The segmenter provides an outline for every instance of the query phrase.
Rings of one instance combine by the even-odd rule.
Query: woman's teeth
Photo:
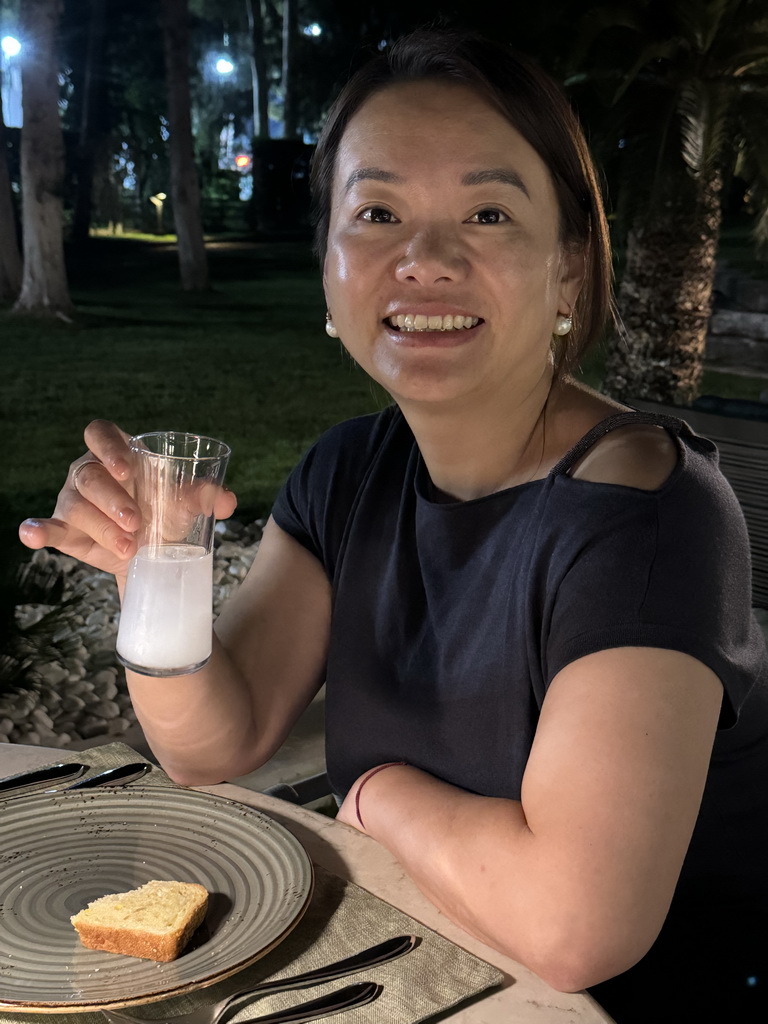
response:
[[[402,331],[446,331],[476,327],[480,318],[471,316],[453,315],[440,316],[436,315],[429,316],[421,314],[406,314],[385,318],[387,324]]]

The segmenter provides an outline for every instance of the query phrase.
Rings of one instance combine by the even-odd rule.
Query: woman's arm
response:
[[[151,748],[172,778],[185,785],[213,784],[254,770],[272,756],[323,682],[330,616],[330,585],[319,561],[269,520],[249,574],[216,623],[212,658],[199,672],[175,678],[154,679],[126,671],[133,705]],[[114,575],[121,591],[134,552],[142,514],[132,495],[132,473],[127,434],[109,421],[95,420],[85,430],[86,453],[71,465],[51,518],[27,520],[20,527],[20,540],[30,548],[52,547]],[[223,489],[216,498],[216,518],[226,518],[235,510],[235,496]]]
[[[575,992],[623,972],[648,952],[666,916],[699,809],[722,698],[722,686],[713,672],[698,661],[679,652],[648,648],[620,648],[589,655],[565,667],[550,684],[524,777],[521,802],[475,796],[410,767],[390,767],[367,780],[360,796],[360,808],[366,831],[394,854],[424,893],[450,918],[487,943],[526,965],[558,989]],[[340,819],[361,829],[355,810],[357,780],[339,812]]]

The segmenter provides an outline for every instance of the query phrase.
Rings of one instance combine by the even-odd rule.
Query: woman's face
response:
[[[571,312],[581,283],[583,259],[563,252],[559,237],[559,209],[547,167],[533,149],[497,110],[470,88],[457,84],[428,81],[391,86],[371,97],[349,122],[337,153],[324,281],[328,306],[342,341],[354,359],[401,404],[488,400],[493,393],[510,395],[534,385],[548,366],[551,337],[558,314]]]

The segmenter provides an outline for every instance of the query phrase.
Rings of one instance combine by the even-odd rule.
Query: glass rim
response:
[[[129,440],[129,448],[135,453],[160,459],[171,459],[196,462],[215,461],[231,456],[231,448],[225,442],[209,436],[185,431],[168,431],[160,430],[146,432],[131,436]],[[218,446],[220,450],[214,454],[201,454],[189,455],[157,452],[141,446],[137,443],[146,438],[156,438],[158,437],[179,438],[186,442],[195,440],[208,442]]]

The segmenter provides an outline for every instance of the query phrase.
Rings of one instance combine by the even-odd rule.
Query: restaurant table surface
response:
[[[237,785],[224,783],[199,789],[252,806],[280,822],[296,836],[314,863],[372,893],[461,947],[497,967],[505,975],[502,985],[467,1005],[441,1016],[439,1020],[457,1024],[605,1024],[614,1021],[588,993],[567,994],[556,991],[528,969],[469,935],[446,918],[417,888],[390,853],[372,839],[349,826],[317,812]],[[68,751],[31,745],[1,743],[0,748],[0,778],[59,760]]]

